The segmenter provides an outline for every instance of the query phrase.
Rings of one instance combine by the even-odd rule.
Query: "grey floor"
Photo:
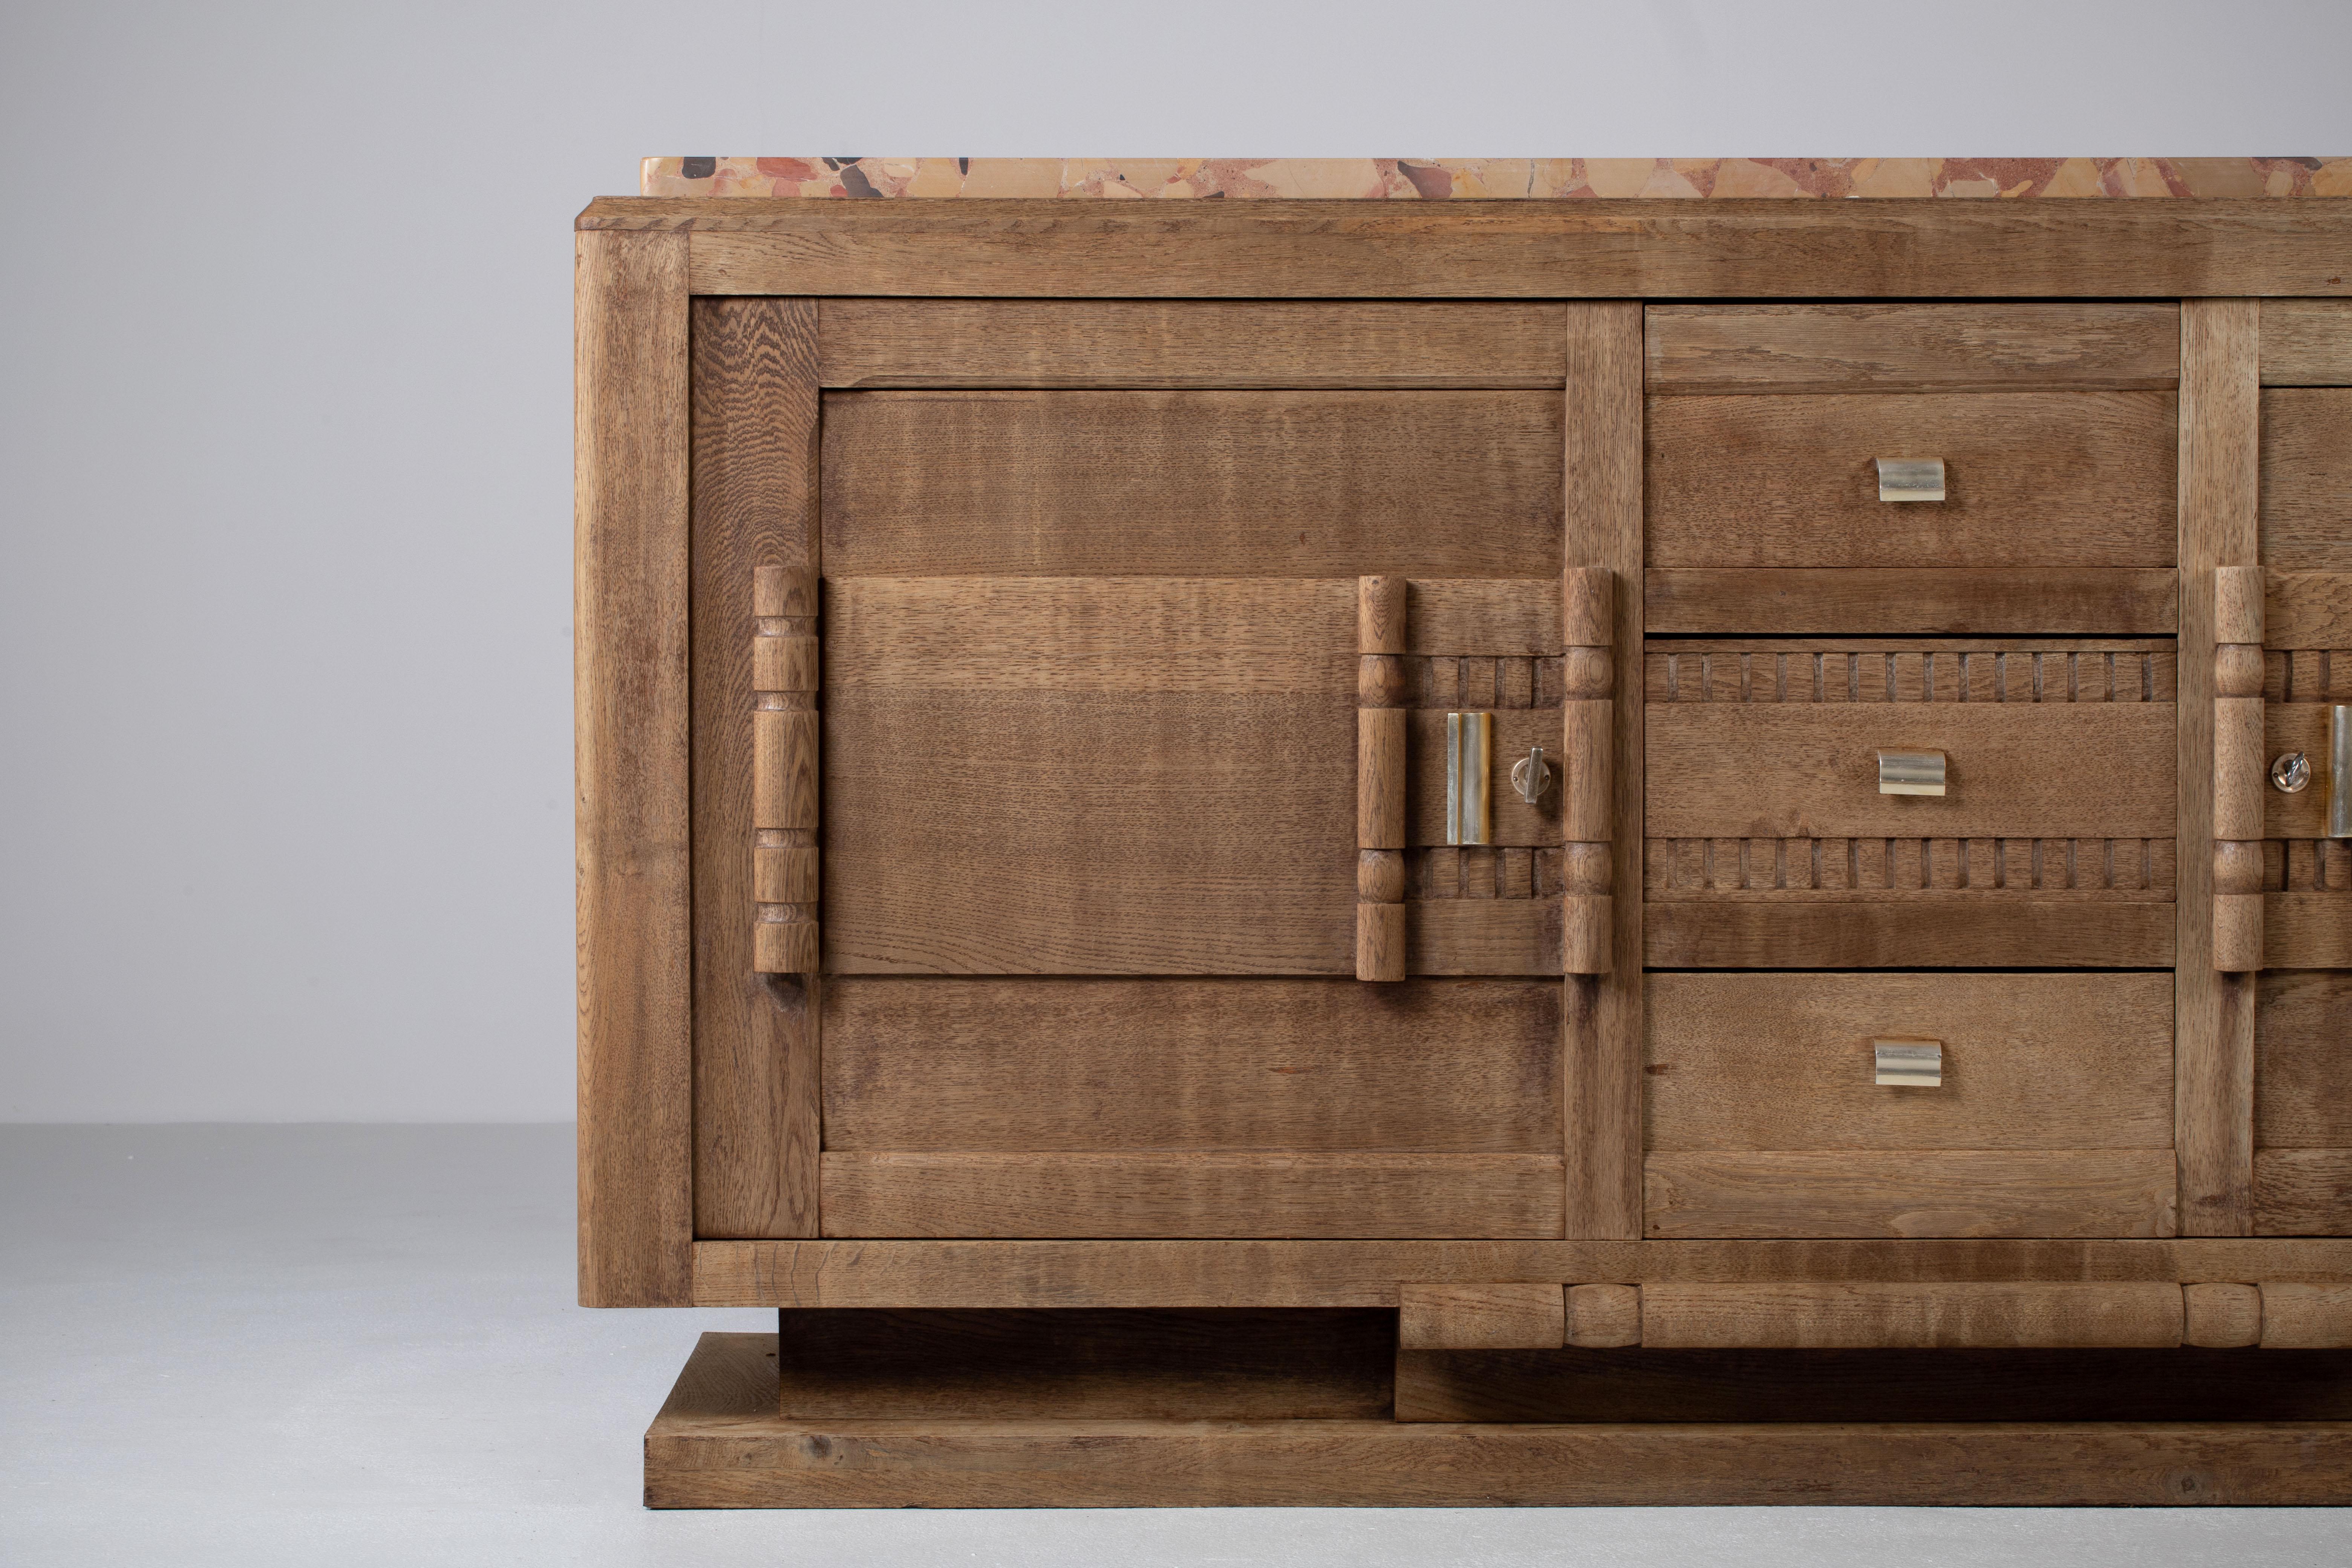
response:
[[[2352,1560],[2352,1513],[2331,1510],[2092,1511],[1869,1510],[1297,1510],[648,1513],[637,1507],[638,1438],[700,1329],[772,1329],[772,1315],[753,1312],[585,1311],[572,1305],[569,1128],[10,1128],[0,1137],[0,1564],[2342,1564]]]

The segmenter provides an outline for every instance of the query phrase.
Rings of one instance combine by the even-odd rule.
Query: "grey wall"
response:
[[[1465,4],[869,5],[29,5],[0,14],[0,1120],[556,1120],[571,1112],[569,218],[593,195],[629,192],[646,153],[1324,155],[2197,154],[2352,152],[2352,6],[2311,5]]]

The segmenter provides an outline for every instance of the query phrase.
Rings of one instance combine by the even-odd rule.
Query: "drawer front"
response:
[[[2165,1236],[2172,1234],[2172,977],[2165,973],[1788,974],[1658,973],[1648,979],[1645,1137],[1648,1231],[1657,1237]],[[1916,1064],[1932,1043],[1935,1082],[1881,1083],[1876,1045],[1897,1042]]]
[[[1646,563],[1664,567],[2154,567],[2176,563],[2176,407],[2169,391],[1653,396],[1647,405]],[[1876,458],[1941,459],[1945,500],[1881,500]]]

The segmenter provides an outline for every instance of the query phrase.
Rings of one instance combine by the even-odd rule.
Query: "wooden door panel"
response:
[[[1557,572],[1562,546],[1563,402],[1556,392],[874,392],[826,394],[823,407],[823,551],[828,578],[916,573],[1034,574],[1182,574],[1258,577],[1347,576],[1380,572],[1433,577],[1511,577]]]
[[[1557,1152],[1559,1140],[1559,989],[1557,982],[1439,980],[1372,986],[1350,979],[1302,981],[983,979],[842,976],[827,984],[824,999],[824,1121],[827,1148],[841,1151],[958,1152],[1280,1151],[1468,1153]]]

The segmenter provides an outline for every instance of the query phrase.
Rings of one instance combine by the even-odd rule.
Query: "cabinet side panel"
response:
[[[575,731],[578,956],[578,1257],[580,1298],[584,1305],[684,1305],[690,1300],[689,1079],[689,864],[687,598],[688,449],[687,238],[683,234],[583,233],[576,237],[575,614]]]

